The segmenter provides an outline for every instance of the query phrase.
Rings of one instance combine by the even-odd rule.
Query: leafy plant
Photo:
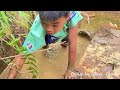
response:
[[[24,64],[28,64],[30,66],[26,69],[30,72],[28,73],[32,73],[32,78],[37,79],[38,77],[38,69],[36,65],[35,56],[31,55],[33,54],[27,54],[29,55],[25,55],[24,58],[28,61]]]
[[[15,49],[17,55],[18,54],[26,50],[25,48],[19,45],[19,42],[22,35],[20,37],[16,37],[14,33],[15,32],[17,32],[17,34],[23,30],[19,28],[23,27],[24,30],[26,30],[25,36],[25,38],[29,29],[30,31],[30,28],[34,19],[32,15],[33,15],[33,11],[0,11],[0,41],[4,42],[7,44],[5,45],[10,45],[11,47]],[[33,74],[33,78],[37,78],[38,72],[36,64],[35,57],[31,54],[27,54],[23,56],[29,61],[25,64],[28,64],[29,66],[28,70]],[[13,60],[8,59],[8,63],[9,63]],[[14,27],[14,28],[12,27],[13,25]]]

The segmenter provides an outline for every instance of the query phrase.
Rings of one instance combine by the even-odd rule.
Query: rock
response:
[[[87,31],[89,30],[84,29],[82,30],[78,33],[78,34],[82,36],[87,36],[87,39],[88,37],[91,41],[94,36],[94,33],[92,32]]]
[[[79,78],[88,79],[120,79],[120,48],[119,50],[120,46],[120,32],[119,30],[108,27],[104,27],[106,26],[103,27],[96,33],[94,37],[90,42],[90,43],[86,49],[86,50],[83,56],[80,60],[79,65],[76,67],[79,72],[77,73],[84,73],[82,77]]]

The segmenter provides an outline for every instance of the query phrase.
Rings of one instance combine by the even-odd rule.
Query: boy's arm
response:
[[[77,45],[77,36],[78,28],[78,24],[80,26],[81,25],[81,21],[74,27],[69,29],[69,34],[68,38],[69,42],[69,50],[68,63],[67,70],[64,74],[62,78],[65,79],[75,79],[76,77],[77,76],[73,76],[71,72],[71,71],[74,67],[76,59]]]
[[[69,43],[69,49],[68,62],[68,69],[67,67],[68,70],[74,67],[75,62],[76,58],[76,54],[77,42],[77,36],[78,26],[76,26],[74,27],[69,29],[69,33],[68,37]]]
[[[8,77],[7,77],[8,79],[13,79],[16,78],[17,74],[19,73],[16,71],[15,70],[17,70],[20,71],[23,66],[24,63],[25,61],[25,59],[22,59],[22,55],[20,53],[19,56],[15,57],[15,59],[13,60],[13,64],[17,65],[17,67],[14,66],[14,67],[11,68],[9,72]],[[18,67],[18,68],[17,67]],[[12,69],[13,68],[13,69]]]
[[[71,78],[71,73],[72,75],[71,71],[74,67],[76,59],[76,53],[77,49],[76,51],[77,47],[77,33],[78,27],[76,26],[74,27],[69,29],[68,41],[69,43],[69,49],[68,62],[67,70],[64,74],[62,78],[65,79],[71,79],[75,77],[72,76]]]

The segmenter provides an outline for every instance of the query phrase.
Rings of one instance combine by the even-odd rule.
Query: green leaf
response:
[[[9,25],[6,25],[1,19],[0,22],[2,30],[7,30],[7,26]]]
[[[1,11],[0,13],[3,19],[6,23],[8,26],[9,24],[9,18],[5,15],[5,11]]]
[[[37,79],[37,75],[33,74],[32,78],[35,79]]]
[[[23,17],[23,18],[29,22],[30,21],[28,17],[30,17],[30,15],[29,15],[24,12],[18,11],[19,15]]]
[[[30,27],[19,20],[18,20],[13,16],[11,15],[12,18],[10,19],[14,21],[18,24],[20,24],[24,26],[28,29],[30,29]]]
[[[20,51],[20,49],[18,45],[16,44],[15,46],[18,51]]]
[[[30,67],[28,68],[26,69],[28,70],[32,70],[32,68]]]
[[[37,70],[32,67],[30,67],[26,70],[31,70],[35,71],[36,74],[38,74]]]
[[[25,62],[25,64],[29,64],[29,60],[28,62]]]
[[[12,40],[8,43],[13,46],[17,45],[20,39],[21,38],[15,38],[15,36],[11,34],[10,35]]]
[[[13,41],[15,38],[15,36],[11,34],[10,35]]]
[[[26,55],[27,57],[34,56],[32,54],[28,54]]]
[[[27,58],[33,55],[31,54],[26,54],[25,53],[24,58],[28,59]]]
[[[20,51],[22,52],[27,50],[27,48],[25,47],[20,47]]]
[[[0,38],[3,38],[5,34],[3,29],[2,31],[1,29],[0,34]]]
[[[34,61],[36,63],[35,59],[30,57],[28,57],[28,59]]]
[[[34,66],[36,68],[38,67],[32,62],[27,63],[30,64]]]
[[[33,74],[32,78],[37,78],[37,74],[36,76],[35,71],[30,71],[28,72]]]
[[[22,11],[18,11],[19,15],[24,18],[27,22],[28,24],[28,21],[31,25],[30,18],[29,20],[30,15]],[[24,26],[25,26],[29,29],[30,29],[25,23]],[[22,22],[22,24],[23,24],[23,23]]]
[[[17,44],[18,44],[18,43],[20,39],[18,38],[15,39],[8,43],[11,45],[14,46]]]

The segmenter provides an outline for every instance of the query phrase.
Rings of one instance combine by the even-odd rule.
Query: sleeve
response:
[[[80,11],[71,11],[70,14],[70,19],[68,21],[68,27],[71,28],[77,25],[79,21],[80,21],[84,18],[83,17],[80,13]]]
[[[28,50],[23,52],[23,53],[36,51],[37,50],[43,47],[44,45],[45,47],[45,32],[42,27],[40,23],[40,20],[38,15],[35,20],[36,21],[34,21],[29,33],[28,34],[23,45],[23,47],[24,47]]]

